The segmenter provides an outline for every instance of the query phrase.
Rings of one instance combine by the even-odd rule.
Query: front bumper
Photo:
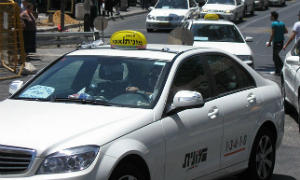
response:
[[[112,157],[99,153],[92,164],[86,169],[81,171],[75,172],[66,173],[42,174],[36,174],[37,171],[44,159],[36,158],[32,166],[28,172],[23,174],[12,174],[6,175],[0,174],[0,179],[3,180],[90,180],[94,179],[101,180],[106,180],[109,178],[109,174],[113,168],[113,166],[116,161],[116,159]]]
[[[146,21],[146,29],[173,29],[177,27],[182,25],[184,23],[181,21]]]
[[[270,1],[271,0],[268,1],[270,5],[281,5],[281,1],[274,0]]]

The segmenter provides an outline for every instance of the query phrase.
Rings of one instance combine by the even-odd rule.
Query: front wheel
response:
[[[280,80],[282,81],[281,84],[281,93],[282,99],[284,104],[285,114],[291,114],[292,112],[293,107],[292,106],[285,98],[286,97],[286,93],[284,85],[284,79]]]
[[[239,179],[248,180],[270,180],[273,173],[275,162],[276,151],[275,146],[275,141],[276,141],[273,135],[269,129],[267,128],[261,128],[258,133],[253,144],[249,161],[249,165],[248,169],[239,176]]]
[[[110,176],[109,180],[146,180],[146,179],[140,169],[135,166],[131,164],[129,164],[125,163],[127,164],[122,164],[118,165],[114,171],[113,171],[111,176]]]
[[[153,29],[147,29],[149,28],[146,29],[148,33],[151,32],[153,32]]]
[[[300,109],[298,111],[298,117],[297,120],[298,118],[298,123],[299,131],[300,133]],[[300,97],[298,97],[298,108],[300,108],[300,101]]]
[[[239,22],[243,22],[243,14],[242,14],[239,19]]]
[[[252,17],[255,13],[255,4],[253,4],[252,7],[250,14]]]

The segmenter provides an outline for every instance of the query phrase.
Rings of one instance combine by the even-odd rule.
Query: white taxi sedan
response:
[[[285,112],[288,114],[291,113],[294,108],[295,108],[299,115],[300,111],[300,96],[299,92],[300,84],[300,61],[299,57],[300,53],[300,41],[298,38],[298,40],[291,49],[286,55],[283,68],[282,69],[282,79],[281,77],[282,86],[281,84],[282,89],[282,93],[284,97]],[[300,117],[298,114],[298,118],[299,132],[300,130]]]
[[[229,21],[223,20],[217,20],[218,16],[215,16],[215,14],[207,14],[204,19],[196,19],[198,20],[193,19],[186,21],[183,26],[191,31],[193,35],[194,39],[193,46],[206,47],[210,47],[219,48],[227,51],[236,56],[242,60],[247,64],[252,67],[254,67],[254,55],[252,51],[247,42],[252,42],[253,38],[248,36],[244,37],[238,28],[235,24]],[[208,20],[207,17],[211,17]],[[209,20],[212,19],[214,20]]]
[[[235,23],[236,23],[238,19],[241,23],[243,21],[244,13],[244,3],[240,0],[207,0],[200,13],[200,16],[203,17],[207,14],[209,13],[213,13],[218,15],[220,19],[223,19],[231,21]]]
[[[280,146],[284,131],[284,114],[280,88],[276,83],[263,78],[247,65],[228,52],[212,48],[197,48],[193,46],[147,44],[143,35],[135,31],[122,31],[114,34],[111,39],[111,46],[106,45],[92,49],[79,49],[62,56],[41,71],[6,100],[0,102],[1,115],[0,124],[0,179],[5,180],[123,180],[131,179],[140,180],[172,180],[211,179],[235,174],[255,180],[270,180],[274,169],[276,149]],[[12,86],[18,87],[13,82]]]
[[[192,16],[199,16],[200,11],[200,7],[198,5],[195,0],[160,0],[156,3],[155,7],[150,7],[151,12],[147,15],[145,25],[146,23],[146,26],[147,32],[151,32],[156,29],[174,29],[174,28],[179,26],[188,19]]]

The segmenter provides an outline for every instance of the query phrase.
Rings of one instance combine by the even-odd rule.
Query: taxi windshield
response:
[[[159,0],[155,7],[157,9],[188,9],[188,5],[186,0]]]
[[[238,30],[234,25],[218,24],[193,24],[191,28],[191,30],[194,36],[194,41],[213,42],[227,42],[240,43],[244,43],[244,40],[242,36]]]
[[[208,0],[207,3],[208,4],[218,4],[231,5],[235,5],[235,0]]]
[[[32,100],[73,102],[120,106],[146,108],[153,108],[160,94],[164,84],[168,63],[155,60],[125,57],[97,56],[66,56],[57,61],[56,63],[46,69],[31,82],[22,89],[18,94],[14,95],[13,99],[21,99]]]

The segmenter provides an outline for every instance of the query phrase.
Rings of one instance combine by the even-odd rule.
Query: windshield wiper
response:
[[[87,99],[79,99],[63,98],[54,98],[50,101],[57,102],[75,102],[77,103],[88,104],[101,105],[112,106],[106,102],[108,101],[104,101],[92,99],[91,100]]]

